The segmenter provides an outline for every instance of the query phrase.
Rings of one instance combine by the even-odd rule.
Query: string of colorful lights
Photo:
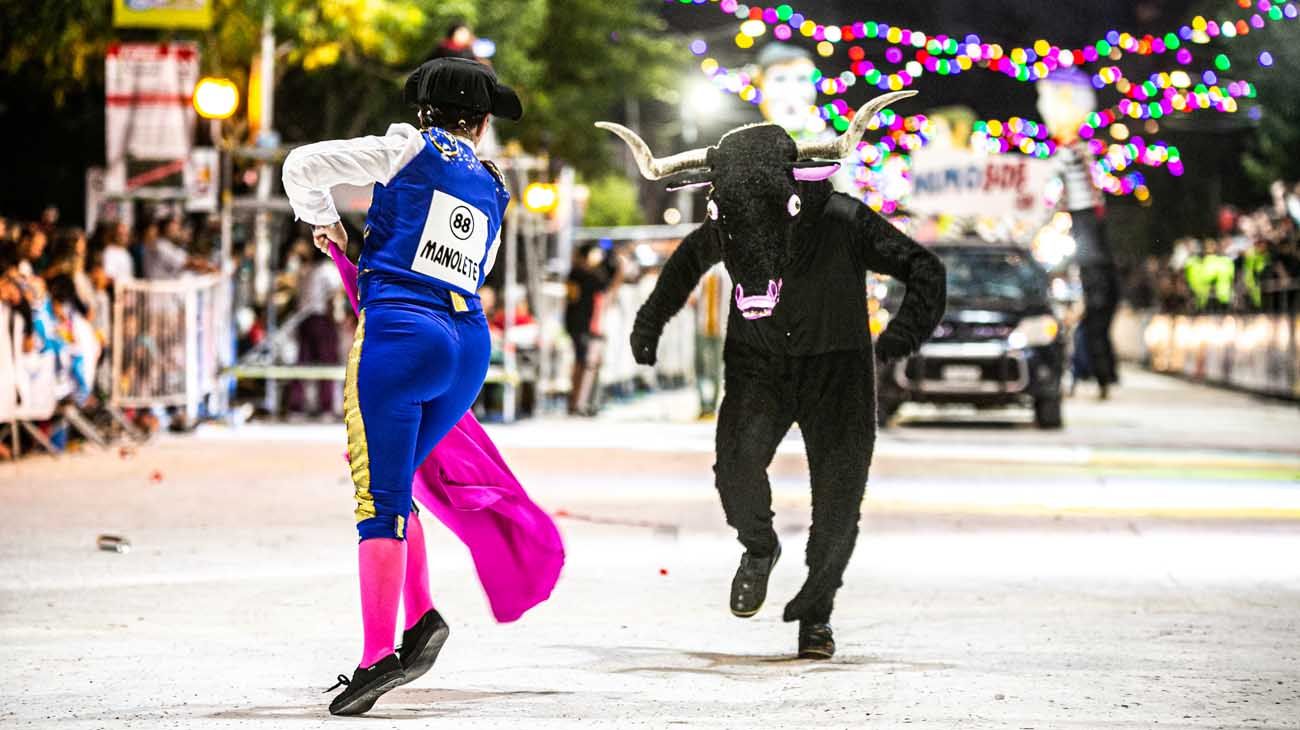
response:
[[[825,58],[833,55],[837,44],[861,40],[892,43],[885,60],[896,66],[902,64],[905,46],[911,46],[914,58],[898,73],[883,73],[860,58],[854,58],[853,73],[883,90],[897,90],[911,85],[926,72],[952,76],[979,66],[1025,82],[1042,80],[1058,69],[1076,67],[1106,59],[1119,62],[1126,54],[1149,56],[1175,52],[1177,62],[1187,66],[1193,57],[1186,44],[1206,44],[1217,38],[1236,38],[1265,27],[1268,23],[1296,19],[1300,12],[1294,2],[1275,3],[1270,0],[1235,0],[1235,4],[1250,15],[1237,18],[1207,19],[1199,15],[1173,32],[1140,35],[1112,30],[1096,42],[1077,48],[1064,48],[1040,38],[1031,45],[1006,49],[999,44],[983,42],[977,35],[969,34],[962,38],[901,28],[882,21],[860,21],[843,25],[823,25],[783,4],[774,8],[750,6],[731,0],[676,0],[680,4],[712,5],[742,21],[734,43],[745,50],[770,29],[776,40],[789,40],[796,33],[817,42],[816,51]],[[1258,60],[1261,65],[1272,65],[1271,56],[1262,53]]]
[[[1028,46],[1005,49],[971,34],[961,40],[947,35],[933,35],[876,21],[860,21],[845,25],[822,25],[787,6],[753,7],[731,0],[676,0],[682,4],[711,5],[741,21],[734,43],[745,50],[769,30],[777,40],[788,40],[797,33],[816,42],[818,56],[831,57],[841,42],[876,41],[890,44],[883,52],[883,66],[877,66],[860,44],[848,47],[849,68],[834,77],[815,69],[811,80],[818,92],[831,97],[844,94],[860,79],[885,91],[910,87],[926,73],[953,76],[978,67],[1024,82],[1038,81],[1059,70],[1110,61],[1090,75],[1093,86],[1100,90],[1111,86],[1124,97],[1113,107],[1091,114],[1078,132],[1098,159],[1092,168],[1095,183],[1110,194],[1134,194],[1142,201],[1150,199],[1144,176],[1132,166],[1164,167],[1175,177],[1184,173],[1179,149],[1160,141],[1148,144],[1140,137],[1129,138],[1125,121],[1158,120],[1175,112],[1216,111],[1229,114],[1239,110],[1238,98],[1255,98],[1257,89],[1248,82],[1219,79],[1219,74],[1231,70],[1233,61],[1224,53],[1216,54],[1213,67],[1194,76],[1184,68],[1154,73],[1141,83],[1128,79],[1117,63],[1127,54],[1146,56],[1174,53],[1177,65],[1188,66],[1196,59],[1188,46],[1248,35],[1272,22],[1296,19],[1299,13],[1294,2],[1276,3],[1271,0],[1234,0],[1247,15],[1213,20],[1198,16],[1182,27],[1159,36],[1110,31],[1097,42],[1078,48],[1064,48],[1041,38]],[[901,175],[907,176],[907,155],[928,143],[932,131],[925,116],[899,117],[888,112],[872,120],[869,129],[884,131],[879,142],[860,146],[861,169],[854,171],[858,179],[882,174],[893,156],[905,158]],[[1057,150],[1044,125],[1014,117],[1006,122],[987,120],[976,123],[971,139],[973,148],[996,154],[1016,153],[1047,159]],[[756,106],[763,96],[749,73],[724,67],[708,54],[706,42],[695,40],[690,51],[702,57],[701,70],[719,87]],[[809,110],[838,131],[846,130],[855,111],[839,98]],[[1254,59],[1262,67],[1273,66],[1272,55],[1264,50]],[[1105,128],[1117,142],[1109,145],[1096,137]],[[890,201],[871,201],[872,207],[889,213]],[[908,46],[913,59],[905,61]]]

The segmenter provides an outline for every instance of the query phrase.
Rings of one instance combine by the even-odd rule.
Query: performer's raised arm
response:
[[[391,124],[384,136],[367,136],[353,139],[325,141],[294,148],[283,163],[282,182],[296,217],[314,226],[315,244],[324,251],[331,239],[343,247],[347,240],[329,190],[334,186],[344,184],[363,186],[375,183],[386,184],[422,150],[424,141],[419,131],[412,124]]]
[[[650,296],[638,312],[631,337],[631,343],[635,359],[639,364],[651,365],[655,363],[658,340],[666,323],[683,307],[703,274],[722,259],[716,233],[706,223],[690,233],[681,243],[667,261]]]
[[[946,307],[946,282],[944,265],[935,254],[917,243],[864,204],[858,209],[853,232],[854,248],[867,269],[891,276],[905,286],[905,295],[899,309],[876,343],[876,353],[882,359],[891,359],[905,356],[915,352],[940,322]]]

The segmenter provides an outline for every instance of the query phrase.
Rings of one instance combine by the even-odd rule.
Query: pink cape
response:
[[[447,527],[468,547],[496,621],[509,622],[519,619],[528,609],[546,600],[554,589],[566,557],[558,530],[548,514],[532,502],[472,413],[468,411],[442,440],[416,472],[413,485],[414,498]],[[329,253],[335,262],[354,310],[358,308],[357,269],[334,244]]]

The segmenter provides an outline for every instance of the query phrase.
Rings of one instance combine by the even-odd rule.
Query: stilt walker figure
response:
[[[403,97],[416,108],[419,125],[393,124],[385,135],[317,143],[294,149],[284,163],[283,183],[297,217],[313,225],[316,245],[326,252],[333,243],[345,248],[347,237],[328,191],[336,184],[374,185],[361,254],[359,322],[346,370],[344,411],[355,496],[364,648],[353,677],[339,676],[344,689],[329,706],[334,715],[356,715],[368,711],[382,694],[429,671],[450,631],[430,599],[422,529],[411,497],[414,472],[472,404],[484,381],[490,354],[489,332],[477,294],[496,257],[508,195],[499,171],[476,157],[475,148],[492,115],[518,120],[523,112],[517,95],[481,63],[446,57],[424,63],[408,78]],[[405,627],[400,648],[394,648],[399,602],[405,605]]]

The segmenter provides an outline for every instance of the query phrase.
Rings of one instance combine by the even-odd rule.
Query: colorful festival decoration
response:
[[[1088,46],[1066,47],[1041,39],[1017,48],[986,42],[976,34],[956,35],[936,34],[865,19],[846,24],[822,24],[785,4],[769,7],[751,6],[734,0],[665,0],[685,5],[711,6],[739,21],[734,44],[748,50],[761,42],[803,39],[815,43],[815,55],[827,60],[847,46],[848,67],[834,75],[815,67],[807,77],[817,93],[831,99],[809,107],[808,114],[838,132],[848,128],[854,110],[839,97],[861,82],[885,91],[909,88],[925,75],[955,76],[976,71],[997,73],[1019,82],[1040,82],[1059,72],[1085,70],[1095,90],[1112,89],[1122,97],[1115,105],[1089,114],[1079,126],[1077,137],[1087,141],[1096,159],[1092,178],[1106,193],[1135,196],[1144,203],[1151,197],[1144,175],[1134,166],[1162,167],[1176,177],[1185,171],[1177,147],[1131,134],[1130,125],[1139,125],[1154,134],[1163,118],[1178,113],[1238,113],[1242,101],[1255,98],[1258,90],[1249,82],[1227,77],[1233,69],[1248,62],[1220,52],[1199,69],[1193,47],[1244,36],[1274,23],[1293,21],[1300,15],[1296,2],[1265,0],[1234,0],[1216,17],[1199,16],[1162,34],[1135,34],[1113,29]],[[909,153],[926,145],[934,132],[925,115],[900,116],[888,111],[871,121],[870,129],[883,132],[875,144],[864,142],[858,151],[864,168],[856,175],[860,183],[872,183],[864,197],[874,208],[888,212],[898,201],[880,186],[878,176],[891,169],[906,179]],[[1061,140],[1040,122],[1015,117],[1005,120],[980,120],[971,129],[971,146],[990,154],[1022,154],[1037,158],[1051,158]],[[698,39],[691,42],[690,51],[700,59],[700,69],[715,85],[756,106],[764,103],[759,81],[743,69],[729,69],[709,54],[708,43]],[[1118,63],[1128,56],[1169,56],[1170,67],[1143,78],[1130,78]],[[1273,67],[1273,54],[1263,51],[1248,60],[1263,68]]]

